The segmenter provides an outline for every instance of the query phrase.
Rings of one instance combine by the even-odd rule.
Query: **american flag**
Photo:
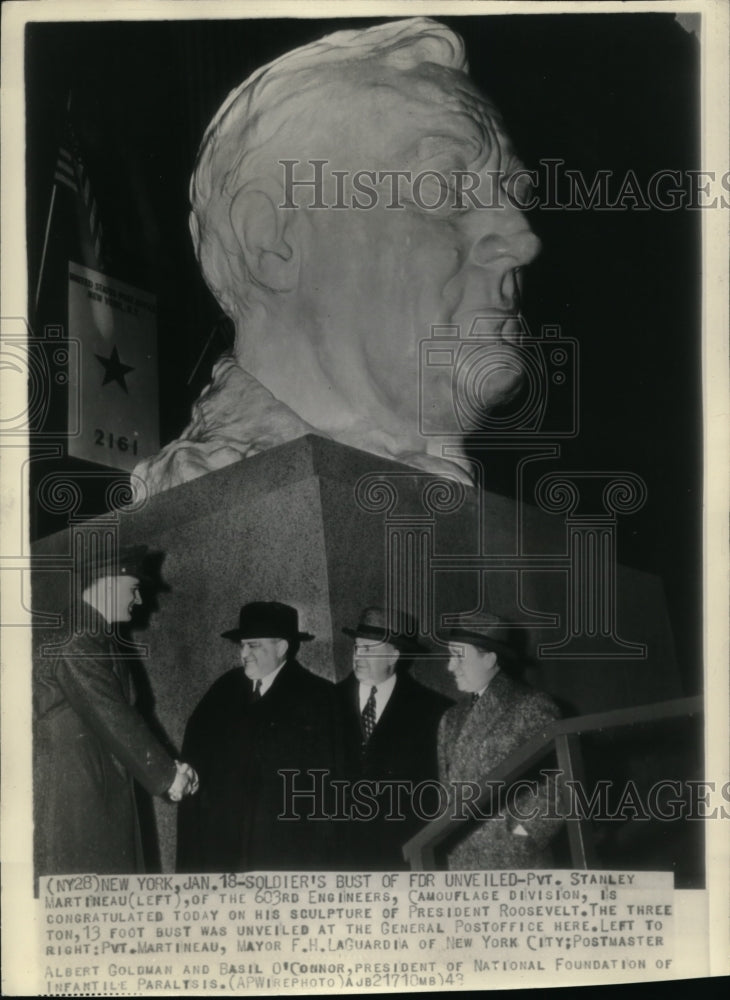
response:
[[[75,133],[69,124],[65,138],[60,145],[53,180],[71,190],[76,195],[79,226],[79,233],[85,265],[103,271],[103,231],[99,216],[97,203]]]

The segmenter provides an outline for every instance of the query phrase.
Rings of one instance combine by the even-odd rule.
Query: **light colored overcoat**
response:
[[[441,782],[453,789],[452,782],[467,781],[483,783],[493,769],[520,747],[544,731],[548,725],[559,717],[559,710],[548,695],[522,684],[500,671],[492,680],[485,692],[473,706],[469,697],[465,697],[445,713],[440,724],[438,736],[439,776]],[[452,869],[521,869],[550,867],[553,859],[548,845],[563,824],[556,815],[557,789],[554,779],[539,779],[534,792],[527,790],[516,796],[513,809],[507,797],[507,806],[491,818],[470,822],[465,835],[448,850],[448,866]],[[520,825],[527,835],[515,831]]]

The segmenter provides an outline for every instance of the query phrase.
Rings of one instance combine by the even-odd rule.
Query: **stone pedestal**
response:
[[[362,606],[391,602],[417,615],[425,634],[433,636],[452,614],[468,612],[473,625],[487,609],[514,622],[528,679],[551,692],[570,712],[584,713],[663,700],[682,695],[660,581],[649,575],[612,564],[610,517],[582,532],[566,511],[552,515],[505,498],[471,489],[315,436],[304,437],[156,496],[138,507],[75,525],[34,545],[33,610],[40,615],[60,610],[69,601],[71,549],[99,530],[117,535],[122,544],[143,543],[164,554],[160,574],[168,589],[156,594],[145,627],[134,633],[154,697],[154,709],[171,742],[179,748],[189,714],[215,678],[237,663],[237,649],[219,634],[236,623],[240,605],[253,600],[279,600],[299,609],[301,627],[317,636],[301,650],[300,660],[313,671],[334,680],[347,675],[352,645],[340,630],[355,623]],[[454,694],[438,645],[431,656],[414,665],[414,673],[425,683]],[[161,803],[157,810],[163,870],[171,870],[174,857],[174,807]],[[595,531],[598,559],[586,531]]]

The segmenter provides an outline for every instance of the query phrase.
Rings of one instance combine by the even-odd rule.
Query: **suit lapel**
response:
[[[449,777],[453,772],[458,775],[460,768],[459,763],[461,755],[460,749],[462,745],[461,735],[463,731],[470,708],[468,700],[464,699],[458,702],[449,712],[445,734],[444,756],[448,762],[448,771]]]
[[[114,625],[110,633],[108,624],[93,606],[84,601],[88,624],[89,634],[94,637],[101,656],[108,664],[111,671],[118,681],[124,698],[128,703],[132,704],[132,696],[131,673],[128,665],[122,657],[121,648],[117,637],[119,625]],[[70,612],[66,613],[67,621]]]
[[[468,700],[465,700],[460,729],[456,736],[454,748],[451,757],[458,771],[473,780],[478,780],[486,775],[492,768],[495,755],[495,742],[499,742],[499,733],[505,707],[508,702],[511,689],[509,680],[501,671],[493,679],[485,692],[475,705],[471,706]]]
[[[255,704],[274,706],[291,695],[292,687],[296,686],[297,678],[300,668],[296,661],[288,661],[282,667],[269,688]],[[253,683],[251,683],[250,694],[251,699],[253,692]]]
[[[121,657],[121,653],[119,645],[114,636],[109,636],[106,643],[108,655],[112,656],[112,671],[119,681],[122,692],[125,699],[130,705],[134,699],[132,699],[131,676],[128,664]]]
[[[347,722],[348,728],[351,728],[361,734],[361,716],[359,702],[359,684],[353,672],[345,679],[344,700],[348,717]]]
[[[404,706],[408,699],[407,690],[407,682],[404,677],[397,675],[393,691],[380,717],[376,723],[372,739],[378,732],[381,736],[387,733],[402,712]]]

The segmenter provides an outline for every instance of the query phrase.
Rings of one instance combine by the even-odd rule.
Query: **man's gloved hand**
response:
[[[198,775],[192,767],[186,763],[182,763],[176,760],[175,763],[177,771],[176,777],[167,792],[169,799],[174,802],[179,802],[185,795],[197,793],[199,785]]]

